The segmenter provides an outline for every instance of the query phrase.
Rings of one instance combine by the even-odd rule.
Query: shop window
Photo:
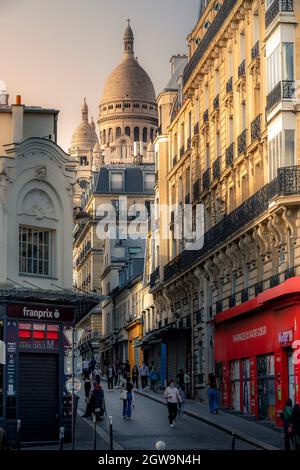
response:
[[[54,232],[49,230],[30,228],[32,227],[19,226],[19,272],[22,274],[28,274],[46,276],[51,276],[51,266]]]
[[[0,417],[3,417],[3,412],[4,408],[3,404],[4,394],[4,363],[3,365],[5,358],[5,349],[3,339],[3,321],[0,321],[0,343],[1,341],[0,348],[0,360],[1,358],[0,365]]]
[[[240,362],[241,361],[237,360],[236,361],[232,361],[230,364],[230,381],[231,403],[231,407],[233,410],[240,411],[241,408],[240,403]]]
[[[258,413],[260,419],[267,419],[270,421],[275,421],[276,416],[275,409],[275,386],[274,357],[273,353],[268,355],[257,356],[257,381],[258,403]]]
[[[242,390],[243,404],[242,402],[243,408],[243,414],[248,415],[250,414],[250,360],[248,359],[243,359],[242,362]]]
[[[296,398],[295,379],[295,368],[293,360],[293,351],[291,350],[292,351],[288,351],[288,397],[292,400],[293,406],[296,402]]]

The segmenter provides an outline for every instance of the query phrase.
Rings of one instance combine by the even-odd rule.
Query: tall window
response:
[[[122,191],[123,189],[123,173],[112,172],[111,175],[111,190],[114,191]]]
[[[246,106],[245,102],[242,102],[241,105],[241,131],[245,130],[246,128]]]
[[[111,127],[109,130],[108,138],[110,143],[113,142],[113,131]]]
[[[116,129],[116,138],[119,138],[121,135],[121,129],[122,128],[118,127]]]
[[[295,130],[286,129],[286,130],[280,132],[270,139],[269,144],[269,177],[271,182],[277,175],[278,168],[282,167],[291,166],[295,165]]]
[[[121,157],[122,159],[126,159],[127,157],[127,148],[126,141],[122,141],[121,144]]]
[[[140,140],[140,136],[139,127],[135,127],[134,130],[134,141],[136,142]]]
[[[88,161],[87,156],[80,156],[80,165],[82,166],[86,166],[88,165]]]
[[[228,50],[227,55],[227,79],[229,80],[233,75],[233,55],[232,50]]]
[[[220,89],[220,73],[219,69],[216,69],[215,72],[215,97],[218,93],[219,95]]]
[[[221,156],[221,143],[220,132],[218,131],[216,132],[215,145],[215,158],[217,158]]]
[[[38,276],[51,276],[51,253],[53,240],[53,232],[49,230],[20,226],[19,229],[19,272],[23,274],[30,274]]]
[[[154,130],[155,129],[151,128],[150,133],[150,141],[153,142],[154,138]]]
[[[253,45],[255,45],[259,40],[259,18],[258,11],[256,11],[253,15]]]
[[[209,104],[209,92],[208,83],[206,83],[204,89],[204,109],[206,110],[208,108]]]
[[[208,169],[210,166],[210,148],[208,143],[207,142],[205,149],[205,169]]]
[[[229,116],[228,121],[228,141],[229,145],[233,143],[234,134],[233,125],[233,117],[231,116]]]
[[[131,134],[130,127],[125,127],[125,134],[130,137]]]
[[[148,138],[148,134],[146,126],[144,129],[143,127],[143,142],[147,142]]]
[[[153,190],[155,183],[155,174],[151,173],[146,173],[144,177],[144,189],[147,190]]]
[[[246,54],[245,36],[245,32],[243,31],[240,35],[240,62],[243,62],[245,60]]]
[[[288,81],[293,81],[294,79],[294,44],[292,43],[283,43],[282,48],[283,64],[282,62],[283,67],[282,74],[282,79]]]

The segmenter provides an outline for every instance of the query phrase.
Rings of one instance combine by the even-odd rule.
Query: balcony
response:
[[[261,281],[259,282],[257,282],[254,287],[255,292],[255,296],[256,296],[263,292],[263,282]]]
[[[266,29],[268,28],[275,19],[281,12],[285,12],[285,13],[294,11],[293,0],[274,0],[274,1],[268,9],[265,14],[265,25]]]
[[[183,145],[180,149],[180,158],[182,158],[184,154],[184,152],[185,150]]]
[[[274,274],[276,275],[271,276],[270,281],[270,288],[272,288],[276,287],[279,283],[279,274]]]
[[[198,179],[193,185],[193,201],[198,202],[200,198],[200,179]]]
[[[206,110],[203,114],[203,121],[205,124],[208,123],[209,118],[208,109],[206,109]]]
[[[238,68],[238,76],[239,78],[243,76],[245,76],[246,72],[246,63],[245,58],[241,63]]]
[[[226,162],[226,166],[231,166],[233,165],[234,157],[234,143],[232,143],[227,147],[226,152],[226,156],[225,154]]]
[[[199,41],[198,47],[185,68],[183,76],[183,82],[184,86],[192,75],[198,64],[211,45],[216,39],[217,34],[225,23],[231,12],[236,5],[236,0],[225,0],[221,6],[209,28],[200,42]]]
[[[287,269],[284,274],[285,278],[286,281],[288,279],[295,276],[295,269],[296,268],[292,267],[288,269]]]
[[[229,297],[229,308],[235,307],[236,303],[236,296],[235,294],[231,294]]]
[[[207,190],[209,188],[210,182],[210,168],[209,168],[203,173],[202,180],[202,188],[203,190]]]
[[[194,135],[198,135],[199,133],[199,122],[197,122],[194,126]]]
[[[213,106],[214,110],[218,110],[219,108],[219,95],[218,93],[214,99],[213,104]]]
[[[258,40],[252,48],[251,51],[251,59],[254,60],[258,58],[259,58],[260,54],[259,46],[259,42]]]
[[[160,279],[160,268],[158,267],[151,273],[150,278],[150,288],[153,288],[157,283]]]
[[[238,136],[237,143],[238,151],[238,155],[240,155],[246,151],[247,145],[247,131],[245,128],[242,133]]]
[[[251,142],[252,142],[259,138],[261,133],[261,116],[260,114],[252,121],[251,126]]]
[[[232,77],[227,81],[226,86],[226,91],[227,93],[231,93],[233,90],[233,77]]]
[[[229,214],[225,215],[222,220],[205,233],[204,238],[204,245],[200,250],[194,251],[185,250],[179,255],[168,263],[164,268],[164,280],[166,281],[189,267],[202,257],[207,256],[210,251],[215,250],[218,246],[226,241],[230,237],[236,234],[248,224],[256,219],[268,210],[270,202],[277,196],[281,196],[300,195],[300,166],[279,168],[277,176],[274,180],[264,186],[242,204]]]
[[[266,111],[268,115],[278,104],[279,104],[281,100],[286,99],[290,100],[294,98],[295,92],[295,82],[293,81],[280,81],[275,87],[267,96],[267,100]]]
[[[242,303],[248,301],[249,297],[249,290],[248,288],[244,288],[241,292],[241,301]]]
[[[213,163],[212,171],[213,173],[213,179],[217,178],[218,180],[220,177],[221,172],[220,165],[220,157],[218,157]]]

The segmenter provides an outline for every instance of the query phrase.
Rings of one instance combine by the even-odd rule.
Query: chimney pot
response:
[[[16,95],[16,105],[21,105],[21,95]]]

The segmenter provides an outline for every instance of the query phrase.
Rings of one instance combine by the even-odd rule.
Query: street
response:
[[[106,383],[102,383],[104,389],[107,415],[106,419],[98,424],[101,430],[108,432],[108,417],[112,415],[113,421],[114,439],[123,449],[134,450],[150,450],[155,449],[155,445],[157,441],[164,441],[166,445],[167,450],[171,449],[190,450],[188,449],[211,450],[231,450],[232,437],[227,434],[194,418],[186,416],[182,419],[177,419],[177,424],[175,428],[169,428],[167,408],[165,406],[155,402],[143,396],[136,394],[136,401],[131,420],[124,420],[122,416],[122,402],[120,399],[120,390],[116,389],[109,391]],[[239,450],[255,450],[253,446],[237,440],[235,449]],[[78,406],[81,410],[85,407],[82,397]],[[77,440],[79,441],[84,438],[77,432]]]

